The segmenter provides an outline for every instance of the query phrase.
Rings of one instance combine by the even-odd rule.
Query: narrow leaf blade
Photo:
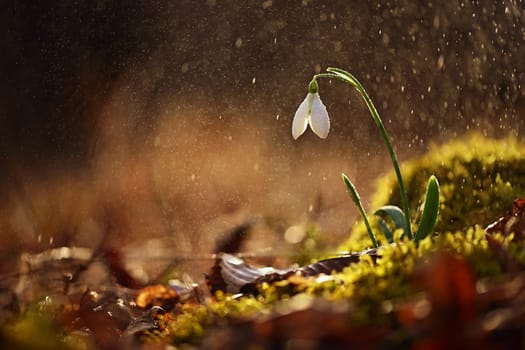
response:
[[[360,197],[358,192],[354,185],[348,177],[344,174],[342,174],[342,178],[346,186],[348,192],[354,203],[358,207],[362,205]]]
[[[416,243],[423,239],[428,235],[434,231],[435,225],[437,220],[439,209],[439,183],[436,177],[433,174],[429,179],[427,187],[423,212],[415,238]]]
[[[348,177],[344,174],[342,174],[342,178],[346,186],[348,192],[357,208],[358,208],[363,219],[374,248],[378,248],[378,244],[374,233],[371,227],[365,210],[363,206],[358,192],[354,185]]]

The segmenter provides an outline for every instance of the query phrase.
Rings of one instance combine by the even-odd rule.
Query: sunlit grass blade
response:
[[[379,223],[383,232],[389,243],[393,243],[393,233],[386,224],[383,219],[384,216],[387,216],[391,218],[394,225],[394,231],[397,229],[403,229],[403,235],[407,233],[405,216],[403,212],[399,207],[392,205],[386,205],[374,211],[374,215],[380,218]]]
[[[415,238],[416,243],[425,238],[429,234],[433,232],[434,230],[438,215],[439,209],[439,184],[437,179],[433,174],[429,179],[427,187],[423,212]]]
[[[374,248],[379,247],[374,233],[373,232],[370,224],[365,210],[363,206],[358,192],[354,185],[348,177],[344,174],[342,174],[342,178],[347,188],[347,190],[354,203],[358,208],[366,226],[369,236],[372,242]]]

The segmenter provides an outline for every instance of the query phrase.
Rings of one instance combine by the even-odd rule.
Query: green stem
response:
[[[377,111],[374,105],[369,96],[360,83],[359,82],[360,92],[364,99],[371,113],[376,124],[377,125],[386,144],[392,161],[397,178],[402,202],[403,210],[405,213],[405,218],[407,231],[406,234],[409,239],[414,239],[411,230],[411,223],[410,214],[407,195],[401,173],[398,161],[392,145],[388,136],[387,132]]]
[[[382,136],[387,146],[394,168],[398,182],[402,203],[403,210],[405,214],[405,218],[407,231],[406,234],[409,239],[413,239],[411,228],[411,221],[408,200],[398,161],[388,135],[376,108],[363,86],[353,75],[343,70],[336,68],[328,68],[328,73],[323,73],[314,75],[314,79],[318,78],[336,78],[352,85],[360,94],[363,98],[369,110],[376,125],[379,129]]]

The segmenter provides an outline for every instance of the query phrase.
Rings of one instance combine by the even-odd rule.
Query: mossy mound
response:
[[[203,337],[215,338],[217,328],[231,327],[232,332],[229,337],[242,341],[243,345],[255,343],[259,345],[267,340],[251,339],[250,332],[261,333],[261,324],[271,320],[285,324],[290,314],[305,315],[320,307],[329,315],[332,322],[339,314],[344,316],[344,330],[342,334],[361,329],[373,329],[380,325],[393,327],[392,310],[412,302],[430,292],[433,287],[424,285],[434,283],[433,275],[439,272],[435,269],[438,257],[447,256],[446,264],[457,262],[468,270],[469,280],[465,288],[473,293],[476,281],[499,280],[505,272],[500,260],[485,238],[485,231],[478,226],[464,232],[448,233],[422,240],[417,248],[413,241],[384,246],[381,251],[381,257],[375,262],[367,255],[362,256],[359,262],[352,264],[340,273],[308,278],[296,276],[274,283],[264,283],[259,285],[259,295],[230,295],[220,292],[202,304],[185,304],[170,326],[171,330],[170,341],[176,345],[189,342],[199,344]],[[514,244],[513,238],[495,234],[494,239],[505,251],[512,245],[515,253],[524,251],[522,242]],[[440,290],[449,291],[449,284],[464,277],[452,267],[438,283]],[[312,324],[322,328],[317,314],[311,317]],[[272,329],[265,329],[264,336],[274,336]],[[247,330],[246,325],[255,328]],[[262,334],[251,334],[255,337]]]
[[[514,199],[525,195],[525,158],[522,153],[525,146],[514,137],[494,139],[484,137],[479,134],[471,134],[443,145],[432,145],[427,153],[421,157],[402,164],[401,169],[407,193],[413,223],[418,223],[420,208],[423,202],[428,178],[433,174],[437,177],[440,184],[440,211],[436,227],[437,232],[464,230],[477,224],[485,226],[506,213],[510,208]],[[393,171],[378,180],[377,190],[372,199],[372,211],[388,203],[401,207],[400,193],[395,175]],[[355,226],[348,241],[342,245],[342,249],[356,250],[370,244],[364,225],[360,221]],[[374,225],[377,238],[385,243],[378,226]]]

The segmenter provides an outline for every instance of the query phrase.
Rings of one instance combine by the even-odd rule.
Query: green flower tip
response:
[[[316,78],[313,78],[311,82],[309,84],[308,89],[308,93],[312,93],[313,94],[318,93],[319,90]]]

